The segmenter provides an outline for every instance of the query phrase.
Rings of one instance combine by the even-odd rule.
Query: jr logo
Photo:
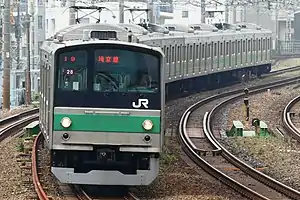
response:
[[[141,106],[145,106],[143,107],[148,108],[148,103],[149,103],[148,99],[138,99],[138,103],[136,105],[136,102],[132,102],[132,106],[135,108],[140,108]]]

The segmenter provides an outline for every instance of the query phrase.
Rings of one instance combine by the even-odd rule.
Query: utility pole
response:
[[[226,0],[225,5],[225,23],[229,23],[229,0]]]
[[[275,49],[277,53],[279,49],[278,46],[279,46],[278,44],[279,30],[278,17],[279,13],[279,9],[278,0],[276,0],[275,16]]]
[[[124,23],[124,0],[119,0],[119,23]]]
[[[206,18],[205,16],[206,14],[205,3],[205,0],[201,0],[200,4],[201,8],[201,23],[205,23],[206,19],[205,21]]]
[[[154,23],[154,19],[153,6],[153,0],[148,0],[147,7],[147,9],[149,9],[148,13],[149,19],[148,17],[149,23]]]
[[[16,69],[19,69],[20,67],[20,46],[21,40],[20,42],[21,37],[21,33],[20,20],[20,3],[17,7],[17,14],[16,27],[16,31],[15,35],[17,44],[17,51],[16,49],[17,53],[16,51],[17,57],[17,65]],[[17,87],[19,86],[18,84]]]
[[[28,4],[27,3],[26,10],[26,27],[27,45],[27,67],[25,71],[25,99],[26,105],[30,105],[31,103],[31,76],[30,72],[31,66],[31,56],[30,49],[31,51],[30,44],[30,17],[28,8]]]
[[[75,15],[75,9],[73,8],[69,8],[69,25],[71,25],[76,24]],[[74,6],[75,6],[75,0],[69,0],[69,7]]]
[[[232,23],[235,24],[236,24],[236,5],[232,5],[234,6],[232,7],[233,9],[233,13],[232,11],[233,14],[233,16],[232,19],[233,17],[232,21],[233,19]]]
[[[35,50],[34,52],[35,48],[35,13],[34,2],[31,2],[31,9],[32,23],[31,38],[31,51],[32,57],[31,55],[32,59],[32,68],[35,69]]]
[[[247,12],[247,7],[246,3],[243,7],[243,13],[242,11],[243,15],[243,18],[241,20],[242,22],[246,22],[247,20],[247,16],[246,18]]]
[[[260,15],[259,17],[260,13],[260,8],[259,1],[257,0],[256,5],[256,24],[259,25],[260,19]]]
[[[11,24],[10,23],[10,4],[11,4],[10,0],[4,0],[4,4],[3,23],[3,30],[2,28],[4,42],[3,43],[2,55],[3,63],[3,94],[2,92],[3,98],[3,109],[11,110],[10,109],[10,64],[11,66],[10,57],[10,49],[11,51],[10,44],[11,40],[10,35],[11,34],[10,29]]]

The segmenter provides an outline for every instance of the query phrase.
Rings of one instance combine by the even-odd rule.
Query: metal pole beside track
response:
[[[205,22],[206,16],[205,18],[206,13],[205,4],[205,0],[201,0],[201,4],[200,2],[201,8],[201,23],[205,23]]]
[[[10,25],[11,27],[10,20],[10,7],[11,1],[9,0],[4,0],[4,4],[3,21],[3,27],[2,31],[3,35],[3,41],[4,39],[3,46],[2,54],[3,62],[3,89],[2,93],[3,97],[3,109],[10,109],[10,68],[11,64],[10,57],[10,44],[11,40],[10,35]]]
[[[73,8],[69,8],[69,25],[71,25],[76,24],[75,15],[75,9]],[[67,1],[69,2],[69,7],[74,6],[75,6],[75,0],[71,0]]]
[[[30,17],[28,8],[28,4],[27,2],[26,11],[26,27],[27,45],[27,67],[25,71],[25,84],[26,82],[25,86],[26,92],[25,91],[26,97],[26,105],[30,105],[31,103],[31,76],[30,72],[31,66],[31,50],[30,46],[31,42],[30,37]]]
[[[124,0],[119,0],[119,23],[124,23]]]

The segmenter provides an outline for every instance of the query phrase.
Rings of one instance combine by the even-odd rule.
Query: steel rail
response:
[[[222,102],[213,108],[208,114],[207,120],[206,123],[209,124],[207,131],[209,135],[210,134],[212,139],[211,143],[215,143],[217,144],[216,148],[221,148],[222,156],[228,160],[237,167],[239,168],[246,173],[268,186],[281,193],[291,198],[296,199],[300,199],[300,192],[274,179],[259,171],[255,169],[251,166],[242,161],[232,154],[225,148],[220,144],[220,143],[215,137],[212,130],[212,123],[211,123],[214,116],[217,112],[219,110],[225,105],[240,98],[244,96],[244,94],[241,94],[226,100]],[[253,90],[250,89],[249,95],[251,95],[263,92],[263,91],[267,91],[267,89],[273,89],[294,83],[297,81],[288,81],[285,83],[281,82],[281,83],[264,86],[262,86]]]
[[[220,180],[229,186],[242,194],[247,196],[252,199],[268,199],[260,195],[248,188],[238,183],[220,171],[216,169],[199,156],[199,150],[193,145],[188,136],[186,130],[185,126],[189,116],[193,111],[202,106],[214,100],[228,96],[235,95],[235,96],[221,103],[217,106],[210,112],[204,116],[203,125],[204,131],[206,135],[210,142],[221,155],[233,164],[238,167],[246,173],[263,183],[276,190],[292,198],[300,199],[300,192],[283,184],[260,172],[252,168],[252,167],[241,161],[229,152],[220,144],[212,133],[211,126],[211,120],[215,113],[223,106],[228,103],[244,96],[243,90],[236,90],[212,96],[198,102],[191,106],[185,111],[180,120],[179,127],[179,135],[181,143],[185,152],[192,160],[206,171],[216,178]],[[264,90],[276,88],[299,82],[299,78],[296,77],[261,85],[250,87],[250,94],[258,93]]]
[[[300,96],[297,96],[288,103],[285,107],[282,114],[282,120],[284,128],[286,128],[294,139],[296,139],[299,143],[300,141],[300,131],[293,123],[291,119],[291,115],[290,111],[293,106],[299,101],[300,101]]]
[[[72,185],[74,184],[70,185],[71,188],[74,193],[79,200],[93,200],[93,198],[89,195],[78,185]],[[133,194],[134,193],[129,192],[123,197],[109,197],[109,199],[111,198],[123,200],[138,200],[140,199]],[[99,197],[98,197],[95,199],[108,199],[104,197],[103,198]]]
[[[49,200],[49,199],[40,182],[38,177],[37,164],[37,147],[40,142],[41,142],[42,138],[42,133],[39,133],[37,137],[35,139],[32,151],[32,176],[35,190],[37,194],[39,199],[42,200]]]

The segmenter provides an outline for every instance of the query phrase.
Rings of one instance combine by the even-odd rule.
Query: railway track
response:
[[[181,117],[179,125],[179,133],[180,141],[186,154],[199,166],[216,178],[242,194],[252,199],[300,199],[300,192],[293,189],[279,182],[264,174],[257,169],[256,170],[233,155],[220,144],[217,139],[218,135],[212,130],[211,122],[217,110],[221,109],[224,105],[243,97],[245,93],[241,90],[235,90],[210,97],[200,101],[188,108]],[[297,83],[300,79],[294,78],[284,80],[275,82],[250,88],[250,95],[262,92],[267,90],[285,86],[290,84]]]
[[[291,134],[291,136],[299,142],[300,142],[300,130],[296,127],[292,121],[292,115],[296,114],[294,113],[292,113],[291,110],[295,105],[297,103],[300,101],[300,96],[297,96],[288,103],[284,109],[282,115],[282,120],[284,128]]]
[[[38,113],[39,109],[37,108],[35,109],[33,109],[17,114],[11,116],[0,120],[0,142],[1,142],[6,139],[6,138],[15,136],[20,130],[28,124],[34,121],[38,120]]]
[[[38,166],[38,149],[40,145],[43,141],[43,136],[41,133],[35,138],[34,145],[32,151],[32,175],[33,181],[35,188],[35,190],[40,200],[49,200],[52,198],[47,195],[47,193],[44,189],[42,184],[39,179]],[[77,185],[69,185],[70,190],[72,191],[73,195],[69,195],[64,198],[72,200],[76,199],[83,200],[138,200],[140,199],[133,194],[134,193],[128,192],[125,196],[117,197],[104,197],[98,196],[100,197],[94,197],[88,194],[81,186]]]

